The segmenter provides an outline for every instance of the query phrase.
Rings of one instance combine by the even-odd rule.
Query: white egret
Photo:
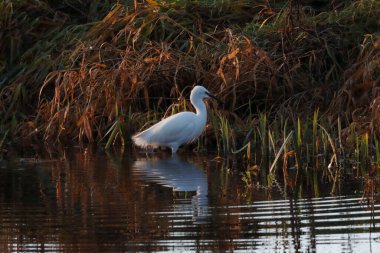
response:
[[[136,145],[145,148],[149,146],[150,147],[156,148],[160,146],[171,147],[172,153],[176,153],[180,145],[196,140],[202,133],[206,124],[207,118],[207,113],[206,106],[203,99],[209,98],[213,98],[220,102],[216,97],[209,93],[207,89],[202,86],[195,86],[192,90],[190,96],[190,100],[196,111],[196,113],[192,112],[181,112],[164,119],[147,129],[133,136],[132,139]]]

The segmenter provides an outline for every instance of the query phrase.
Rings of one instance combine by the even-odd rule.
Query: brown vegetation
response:
[[[52,1],[43,5],[32,1],[28,4],[5,2],[0,4],[1,20],[3,40],[0,45],[1,59],[1,95],[2,134],[9,128],[15,137],[42,136],[47,141],[68,140],[94,142],[103,139],[107,132],[118,121],[123,123],[126,136],[137,130],[148,121],[157,120],[157,111],[161,116],[170,105],[173,112],[190,106],[185,100],[193,84],[202,84],[226,102],[223,109],[217,109],[231,122],[241,126],[233,131],[244,138],[248,130],[258,124],[257,115],[264,111],[269,117],[269,123],[282,117],[292,119],[293,123],[297,117],[308,118],[319,108],[324,119],[333,128],[340,117],[343,129],[354,128],[360,133],[380,131],[379,103],[380,57],[380,38],[378,34],[380,5],[378,1],[370,0],[335,1],[330,5],[315,6],[313,1],[216,1],[161,1],[149,0],[105,5],[97,12],[102,6],[98,1],[81,3],[81,17],[63,2],[59,10]],[[95,13],[107,13],[99,22]]]

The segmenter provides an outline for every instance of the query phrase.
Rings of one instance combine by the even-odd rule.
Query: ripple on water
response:
[[[0,252],[182,252],[233,252],[371,252],[377,252],[380,248],[380,205],[376,204],[371,207],[363,204],[360,197],[355,195],[345,196],[292,199],[252,200],[251,204],[243,204],[239,197],[227,199],[220,193],[221,183],[234,187],[233,182],[238,182],[240,175],[232,175],[228,182],[216,172],[221,169],[216,166],[207,168],[203,167],[204,159],[196,159],[176,157],[157,158],[120,159],[98,155],[91,158],[74,156],[65,163],[37,164],[15,169],[5,166],[0,171]]]

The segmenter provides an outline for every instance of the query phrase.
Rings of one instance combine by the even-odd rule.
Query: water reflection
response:
[[[292,198],[259,188],[252,189],[249,203],[242,194],[241,176],[236,169],[226,170],[207,156],[170,157],[154,156],[136,158],[136,154],[98,153],[88,150],[68,153],[65,159],[53,160],[47,163],[0,162],[0,252],[164,252],[299,252],[377,252],[380,246],[380,206],[377,202],[372,209],[361,202],[361,194],[353,195],[311,197],[302,195]],[[342,183],[342,193],[346,192]]]
[[[157,156],[140,158],[133,163],[132,170],[136,176],[149,182],[154,182],[173,189],[174,193],[180,197],[186,196],[189,194],[193,194],[191,205],[194,221],[198,223],[202,223],[207,222],[208,208],[208,184],[206,175],[202,169],[196,165],[188,162],[181,158],[176,154],[167,157],[162,158]],[[175,205],[174,207],[180,211],[186,211],[189,205]]]

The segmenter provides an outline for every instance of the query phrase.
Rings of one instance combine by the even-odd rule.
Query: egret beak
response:
[[[215,96],[208,92],[205,93],[211,98],[215,99],[219,104],[223,105],[225,103],[219,99]]]

